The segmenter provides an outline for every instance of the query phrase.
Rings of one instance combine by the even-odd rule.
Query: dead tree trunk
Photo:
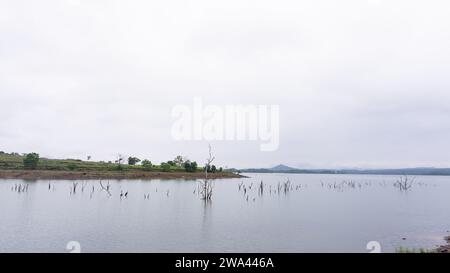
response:
[[[210,146],[209,144],[209,156],[207,159],[205,166],[205,178],[201,183],[201,196],[202,200],[206,201],[210,201],[212,199],[213,187],[212,183],[209,180],[208,174],[208,170],[209,170],[211,165],[215,158],[212,154],[211,144]]]

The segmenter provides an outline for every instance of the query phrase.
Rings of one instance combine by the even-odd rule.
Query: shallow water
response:
[[[365,245],[370,241],[379,241],[384,252],[394,252],[396,247],[421,247],[430,248],[444,243],[443,239],[450,227],[450,177],[417,176],[411,190],[404,192],[393,186],[398,177],[394,176],[279,174],[248,174],[252,178],[215,180],[213,198],[211,204],[204,204],[200,199],[197,188],[199,182],[182,180],[122,181],[110,181],[111,196],[101,188],[98,181],[78,181],[76,193],[71,193],[72,181],[44,181],[0,180],[0,252],[67,252],[66,245],[69,241],[79,241],[82,252],[368,252]],[[286,193],[277,191],[277,184],[289,179],[293,187]],[[28,191],[18,193],[15,185],[28,185]],[[257,183],[264,182],[264,195],[258,194]],[[246,196],[238,186],[242,181],[248,191]],[[356,186],[352,187],[342,181],[354,181]],[[120,197],[120,192],[128,192],[128,198]],[[143,197],[149,193],[149,200]]]

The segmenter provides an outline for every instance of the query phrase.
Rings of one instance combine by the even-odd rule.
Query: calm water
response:
[[[450,177],[417,177],[411,190],[403,193],[392,184],[399,178],[394,176],[249,174],[252,178],[218,180],[214,182],[213,201],[208,206],[202,202],[196,190],[198,182],[178,180],[160,181],[110,181],[111,196],[101,188],[98,181],[79,181],[76,193],[71,195],[72,181],[45,181],[27,182],[20,180],[0,180],[0,252],[67,252],[66,245],[69,241],[79,241],[83,252],[344,252],[367,252],[366,243],[374,240],[381,243],[383,251],[392,252],[397,247],[431,247],[444,243],[443,238],[450,228]],[[292,190],[286,193],[277,191],[277,184],[288,179],[292,182]],[[28,190],[20,193],[15,189],[15,184],[28,185]],[[263,196],[258,194],[257,184],[262,180],[265,185]],[[350,180],[357,183],[355,188],[339,183]],[[247,195],[237,187],[242,181],[247,189]],[[120,198],[120,191],[129,193],[127,198]],[[149,199],[144,199],[144,194],[149,194]]]

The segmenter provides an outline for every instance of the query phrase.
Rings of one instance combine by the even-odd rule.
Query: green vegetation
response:
[[[129,157],[128,160],[128,164],[131,165],[135,165],[140,162],[140,159],[136,157]]]
[[[145,159],[141,161],[135,157],[128,157],[128,164],[124,164],[125,161],[123,156],[119,155],[116,160],[107,162],[84,161],[79,159],[50,159],[41,157],[36,153],[32,153],[21,155],[17,153],[12,153],[0,152],[0,170],[41,170],[64,171],[80,171],[87,172],[91,171],[95,172],[114,171],[132,171],[134,170],[162,172],[195,172],[203,170],[205,169],[198,166],[197,162],[188,160],[181,156],[178,156],[173,160],[157,165],[152,164],[151,160]],[[208,170],[211,172],[220,172],[222,168],[217,169],[214,165]]]
[[[68,167],[69,170],[73,171],[77,169],[77,165],[73,163],[69,163],[67,167]]]
[[[177,167],[176,163],[173,161],[167,161],[167,163],[165,164],[167,164],[171,167]]]
[[[27,169],[36,169],[39,161],[39,155],[36,153],[28,153],[30,154],[26,154],[23,159],[24,168]]]
[[[396,253],[434,253],[437,251],[428,249],[422,248],[416,249],[414,248],[400,247],[396,249]]]
[[[211,166],[208,166],[204,168],[206,170],[207,168],[208,173],[212,173],[221,172],[224,170],[222,168],[216,169],[218,168],[214,165],[209,165]]]
[[[141,163],[143,168],[148,171],[149,170],[151,170],[152,166],[153,166],[151,162],[152,161],[150,161],[146,159],[141,162],[143,163]]]
[[[185,162],[184,163],[184,170],[187,172],[196,172],[198,168],[197,163],[196,161],[192,162],[188,160]]]
[[[167,172],[169,172],[171,168],[171,165],[168,163],[161,163],[160,168],[161,166],[162,171]]]
[[[183,156],[179,155],[174,159],[174,164],[175,162],[176,166],[181,167],[183,167],[184,162],[186,161]]]

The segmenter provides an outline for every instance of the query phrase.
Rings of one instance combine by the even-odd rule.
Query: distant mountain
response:
[[[240,172],[245,173],[294,173],[317,174],[363,174],[386,175],[437,175],[450,176],[450,168],[409,168],[387,169],[299,169],[280,164],[272,168],[261,168],[241,169]]]
[[[270,170],[274,172],[281,172],[292,171],[297,170],[297,169],[281,164],[279,165],[278,165],[269,169]]]

